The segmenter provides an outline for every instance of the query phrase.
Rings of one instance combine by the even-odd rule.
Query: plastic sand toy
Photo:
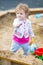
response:
[[[38,58],[42,60],[43,60],[43,48],[37,48],[34,52],[35,55],[36,53],[36,58]]]
[[[43,48],[37,48],[34,52],[36,55],[41,56],[43,55]]]
[[[43,60],[43,55],[41,56],[36,55],[35,58],[37,58]]]
[[[43,16],[43,14],[36,14],[35,17],[38,18],[39,18]]]
[[[34,43],[30,46],[30,52],[34,53],[35,49],[36,50],[38,46]]]

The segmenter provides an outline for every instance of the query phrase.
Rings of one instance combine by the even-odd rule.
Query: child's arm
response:
[[[18,24],[20,25],[16,26],[18,28],[23,24]]]
[[[34,32],[33,32],[31,23],[30,21],[29,29],[29,33],[31,38],[30,41],[30,45],[35,42],[35,39]]]
[[[18,23],[18,20],[16,18],[13,23],[13,25],[14,29],[13,34],[19,33],[17,32],[18,30],[18,28],[23,24],[19,23],[20,21]]]
[[[23,23],[19,23],[21,22],[15,19],[13,23],[13,25],[15,28],[19,28],[22,24]]]

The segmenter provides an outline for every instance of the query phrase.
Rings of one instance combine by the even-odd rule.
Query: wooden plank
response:
[[[25,65],[30,65],[31,64],[23,61],[23,59],[26,59],[24,58],[22,59],[20,58],[18,59],[18,55],[15,54],[10,52],[10,51],[0,51],[0,57],[1,59],[4,59],[8,61],[11,61],[16,63],[23,64],[24,65],[25,64]],[[21,60],[20,59],[21,59]]]
[[[0,17],[5,15],[9,12],[6,11],[0,11]]]
[[[39,13],[43,13],[43,8],[30,8],[30,15],[33,14]],[[7,11],[10,13],[14,13],[15,15],[15,9],[12,9]]]
[[[43,8],[30,8],[30,15],[38,13],[43,13]],[[15,9],[11,9],[9,10],[5,11],[7,10],[3,11],[0,11],[0,17],[8,13],[15,14]]]
[[[30,15],[33,14],[39,13],[43,13],[43,8],[30,8]]]
[[[4,59],[8,61],[13,62],[24,65],[32,65],[35,61],[35,64],[37,59],[37,64],[39,61],[40,63],[42,62],[34,57],[34,56],[30,54],[26,56],[22,55],[18,55],[15,53],[9,52],[11,51],[7,51],[3,50],[5,51],[0,51],[0,59]]]
[[[1,59],[0,65],[11,65],[11,62],[7,61],[8,60]]]

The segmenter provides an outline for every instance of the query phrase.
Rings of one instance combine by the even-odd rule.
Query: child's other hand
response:
[[[17,27],[19,28],[22,24],[19,24]]]
[[[31,38],[30,43],[29,41],[30,45],[33,43],[34,43],[35,39],[33,38]]]
[[[19,25],[19,26],[20,27],[22,24]]]

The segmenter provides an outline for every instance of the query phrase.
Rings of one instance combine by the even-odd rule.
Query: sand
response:
[[[10,50],[10,47],[11,47],[11,42],[12,42],[12,32],[13,32],[13,25],[12,24],[13,24],[13,20],[14,20],[15,16],[14,14],[7,13],[5,16],[2,17],[0,17],[0,50]],[[32,23],[33,30],[35,35],[35,42],[39,47],[43,47],[43,29],[41,30],[40,27],[37,25],[37,23],[42,22],[43,23],[43,17],[36,19],[36,18],[34,18],[34,16],[32,16],[30,19],[33,23]],[[32,57],[33,58],[33,56],[30,54],[31,55],[24,58],[24,56],[22,55],[23,54],[23,50],[21,48],[16,52],[16,55],[19,55],[17,56],[18,59],[21,60],[22,57],[22,61],[23,61],[23,59],[26,59],[26,60],[24,60],[25,63],[27,61],[28,64],[28,61],[31,63],[31,60],[28,59],[30,57],[31,58]],[[18,57],[20,56],[21,58]],[[13,57],[12,58],[13,58]],[[27,60],[28,60],[28,61]],[[37,62],[37,61],[36,62]],[[38,65],[38,64],[37,65]]]

